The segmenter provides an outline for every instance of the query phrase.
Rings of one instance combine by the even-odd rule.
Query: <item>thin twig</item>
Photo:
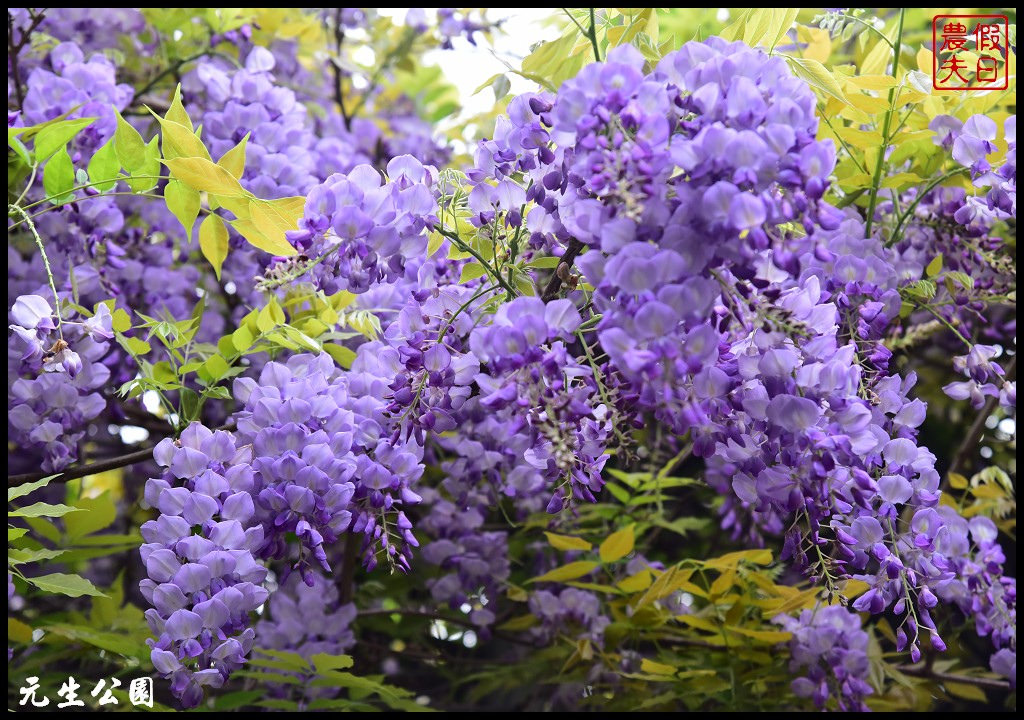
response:
[[[345,37],[344,28],[342,22],[342,8],[338,8],[334,20],[335,53],[336,59],[332,61],[335,84],[334,90],[335,100],[339,107],[346,130],[351,130],[351,117],[347,112],[344,100],[343,83],[343,75],[340,63],[341,53]]]
[[[986,429],[986,421],[993,413],[999,401],[999,397],[990,397],[976,417],[963,441],[957,449],[943,483],[944,489],[947,485],[950,474],[959,472],[967,461],[971,448],[977,444]],[[1005,370],[1004,378],[1008,381],[1014,379],[1017,356],[1014,355]]]
[[[953,682],[985,688],[1000,690],[1010,690],[1009,683],[1005,681],[988,678],[971,676],[940,672],[923,665],[910,666],[904,665],[897,668],[904,675],[948,682]]]
[[[891,139],[890,134],[890,128],[894,102],[896,98],[897,87],[889,89],[888,96],[888,109],[885,114],[883,124],[882,141],[876,163],[868,203],[865,227],[865,237],[871,237],[878,192],[881,180],[881,176],[886,160],[886,151]],[[899,70],[905,12],[905,8],[900,8],[899,15],[897,33],[895,44],[893,48],[893,61],[892,76],[898,83],[899,79]]]

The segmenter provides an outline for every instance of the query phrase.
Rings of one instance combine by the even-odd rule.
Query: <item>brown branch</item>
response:
[[[54,474],[53,482],[61,483],[110,470],[129,466],[152,459],[155,444],[134,452],[96,462],[73,467],[59,473],[36,472],[8,476],[8,486],[12,487],[21,484],[36,481]],[[214,429],[216,430],[234,430],[234,422],[230,422]]]
[[[953,682],[985,688],[1006,691],[1010,689],[1008,682],[989,678],[953,674],[941,672],[930,669],[925,665],[910,666],[904,665],[897,668],[901,673],[905,675],[947,682]]]
[[[24,98],[24,87],[21,80],[18,62],[18,56],[20,52],[31,39],[31,35],[45,19],[45,9],[37,15],[32,9],[26,9],[32,21],[15,43],[15,30],[13,18],[9,8],[8,15],[8,37],[10,76],[13,80],[18,111],[22,109]]]
[[[568,274],[577,256],[581,253],[585,246],[579,241],[575,239],[571,239],[555,271],[544,290],[542,294],[542,300],[546,303],[554,299],[558,294],[564,279],[568,277]]]
[[[70,468],[56,475],[54,482],[63,483],[90,475],[146,461],[152,458],[154,445],[141,450],[105,460]],[[37,472],[8,476],[8,485],[11,487],[25,483],[36,481],[55,473]]]
[[[343,81],[343,73],[340,63],[341,53],[345,37],[342,21],[342,8],[338,8],[334,20],[334,35],[336,47],[335,52],[336,58],[331,61],[334,77],[334,98],[339,108],[346,130],[351,130],[351,117],[347,112],[344,100]]]
[[[354,575],[358,556],[357,535],[350,533],[346,539],[345,543],[343,560],[338,582],[339,597],[341,604],[346,604],[352,601],[354,590]]]
[[[998,403],[998,397],[990,397],[976,417],[963,441],[957,449],[943,483],[943,490],[948,489],[948,479],[950,474],[959,472],[967,461],[971,448],[977,444],[986,429],[985,425],[986,421],[994,412]],[[1015,372],[1017,356],[1014,355],[1005,370],[1005,380],[1012,380],[1015,376]]]

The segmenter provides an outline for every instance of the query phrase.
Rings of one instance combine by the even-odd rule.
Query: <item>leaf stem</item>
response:
[[[30,217],[24,209],[17,205],[9,205],[9,211],[13,210],[21,214],[27,224],[41,254],[51,290],[54,298],[55,311],[57,319],[57,327],[59,335],[63,340],[62,325],[62,320],[60,312],[60,298],[57,291],[52,271],[43,241]]]
[[[865,230],[866,237],[871,237],[878,192],[885,163],[885,155],[890,139],[889,134],[896,92],[898,88],[894,87],[888,91],[888,100],[889,106],[885,114],[883,124],[882,141],[876,161],[867,211]],[[905,14],[905,8],[900,8],[896,41],[893,47],[893,59],[892,76],[898,81],[901,48]]]
[[[595,8],[589,8],[590,24],[588,35],[592,44],[596,61],[600,63],[601,57],[596,32],[596,27]]]

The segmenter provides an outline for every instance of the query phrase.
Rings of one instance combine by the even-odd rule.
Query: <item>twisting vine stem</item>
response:
[[[57,316],[57,330],[63,341],[62,324],[62,320],[60,312],[60,298],[57,291],[52,271],[44,245],[43,241],[30,217],[24,209],[17,205],[10,205],[8,210],[19,213],[24,219],[33,236],[42,257],[49,283],[54,299],[56,318]]]

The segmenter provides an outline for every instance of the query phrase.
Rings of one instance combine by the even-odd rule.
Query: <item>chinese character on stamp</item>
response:
[[[933,19],[933,87],[937,90],[1004,90],[1009,88],[1007,55],[1009,26],[1006,15],[935,15]]]

